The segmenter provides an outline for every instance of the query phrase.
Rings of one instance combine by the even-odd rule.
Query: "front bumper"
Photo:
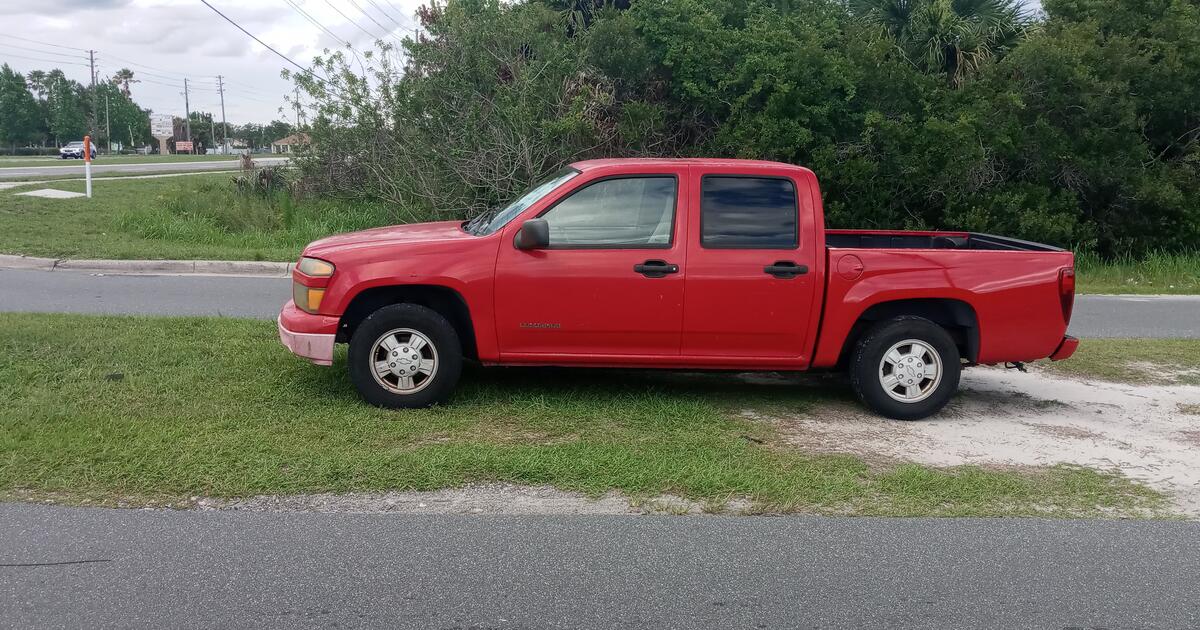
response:
[[[290,300],[284,306],[277,320],[277,325],[281,343],[293,353],[318,365],[332,366],[338,318],[309,314],[296,307]]]
[[[1078,347],[1079,343],[1078,339],[1072,336],[1066,335],[1054,353],[1050,357],[1051,360],[1056,361],[1064,360],[1072,356]]]

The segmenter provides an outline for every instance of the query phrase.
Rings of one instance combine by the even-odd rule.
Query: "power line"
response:
[[[373,0],[366,0],[368,4],[376,9],[376,10],[399,28],[413,34],[416,34],[413,30],[405,26],[395,19],[382,7]]]
[[[375,40],[384,39],[368,31],[358,23],[343,12],[328,0],[324,0],[326,4],[332,8],[341,16],[365,34]]]
[[[38,40],[21,37],[13,35],[4,34],[0,34],[0,37],[9,38],[46,46],[82,52],[87,52],[87,49],[73,47],[44,42]]]
[[[395,37],[391,33],[391,29],[384,26],[367,12],[354,0],[349,0],[350,3],[361,13],[382,30],[385,36],[392,36],[393,40]]]
[[[295,2],[292,0],[284,0],[290,6],[309,22],[316,26],[336,40],[350,47],[350,43],[342,39],[310,15]]]
[[[160,71],[152,68],[148,70],[136,63],[130,62],[114,55],[106,53],[100,53],[101,58],[110,58],[115,60],[120,63],[114,63],[114,65],[125,66],[143,75],[164,79],[173,79],[187,77],[191,78],[190,75],[168,71]]]
[[[2,56],[6,57],[10,57],[30,60],[53,64],[59,64],[72,65],[84,67],[89,67],[89,63],[64,61],[32,57],[11,53],[4,52]]]
[[[175,88],[177,89],[182,88],[182,82],[176,83],[172,83],[150,79],[138,79],[135,81],[139,82]]]
[[[52,55],[54,56],[77,60],[86,58],[76,53],[71,54],[45,50],[40,50],[31,48],[27,48],[11,44],[8,44],[0,42],[0,46],[28,53],[34,53],[42,55]]]
[[[311,73],[312,71],[301,66],[289,58],[268,45],[214,7],[206,0],[199,0],[205,5],[231,24],[263,46],[278,56],[299,69],[305,73]]]
[[[409,17],[406,15],[405,11],[398,7],[390,0],[384,0],[395,12],[403,18],[407,17],[409,22],[410,20],[416,28],[410,29],[408,31],[414,35],[418,35],[417,30],[420,30],[420,25],[415,22]]]

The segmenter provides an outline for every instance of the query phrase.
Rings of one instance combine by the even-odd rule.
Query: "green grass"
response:
[[[169,155],[100,155],[93,164],[136,164],[234,160],[238,159],[239,155],[202,155],[173,154]],[[65,160],[56,156],[24,157],[5,156],[0,158],[0,169],[11,167],[25,167],[78,165],[82,167],[83,160]],[[254,156],[259,158],[259,153]]]
[[[1165,497],[1121,477],[1075,467],[993,470],[975,467],[935,468],[903,463],[868,465],[856,457],[809,454],[784,444],[764,416],[795,413],[849,397],[843,386],[751,385],[724,376],[620,371],[503,369],[470,370],[448,406],[428,410],[388,411],[369,407],[356,399],[340,357],[334,369],[315,367],[292,356],[278,344],[272,322],[207,318],[153,318],[4,314],[0,324],[0,496],[141,503],[200,495],[227,497],[259,494],[434,489],[481,481],[545,484],[596,495],[615,489],[642,501],[670,492],[717,509],[732,497],[748,498],[765,510],[892,515],[1136,515],[1165,510]]]
[[[1183,384],[1200,385],[1200,339],[1083,339],[1076,353],[1066,361],[1041,363],[1045,369],[1059,374],[1138,384]]]
[[[1104,294],[1200,294],[1200,251],[1179,253],[1153,253],[1141,258],[1123,257],[1107,261],[1090,252],[1082,252],[1076,255],[1078,289],[1079,293]]]
[[[230,174],[201,174],[178,177],[128,180],[112,179],[94,182],[92,199],[46,199],[14,195],[27,187],[0,191],[0,253],[55,257],[130,259],[197,259],[293,261],[307,243],[327,235],[389,223],[382,207],[313,200],[298,203],[286,198],[271,200],[234,194]],[[81,180],[34,186],[83,192],[85,184]]]

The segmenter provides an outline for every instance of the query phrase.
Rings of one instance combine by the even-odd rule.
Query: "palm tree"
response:
[[[134,74],[133,71],[127,68],[122,68],[115,73],[111,79],[112,84],[119,86],[121,91],[125,97],[130,98],[131,95],[130,88],[131,83],[140,82],[133,78]]]
[[[46,72],[39,70],[29,71],[26,78],[28,86],[31,92],[35,94],[39,100],[43,100],[49,91],[50,87],[48,81],[48,76]]]
[[[898,48],[910,62],[927,72],[943,73],[953,85],[959,85],[986,62],[1001,57],[1014,47],[1033,24],[1032,16],[1023,9],[1020,0],[852,0],[851,5],[856,15],[866,23],[878,29],[879,33],[894,40]]]

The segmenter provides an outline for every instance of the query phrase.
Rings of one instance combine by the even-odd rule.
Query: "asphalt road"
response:
[[[290,296],[290,280],[283,278],[263,278],[200,276],[146,276],[96,275],[76,272],[0,270],[0,311],[17,311],[171,315],[216,315],[273,319]],[[1155,297],[1081,296],[1077,298],[1070,332],[1082,338],[1118,337],[1200,338],[1200,296]]]
[[[541,517],[310,514],[109,510],[0,504],[0,625],[15,628],[66,627],[168,628],[172,627],[593,628],[1134,628],[1193,628],[1200,625],[1200,524],[1187,522],[1053,521],[1022,519],[926,519],[579,516]]]
[[[102,158],[93,162],[92,169],[93,175],[105,173],[120,173],[131,174],[177,172],[198,172],[216,170],[232,170],[238,168],[238,160],[219,160],[143,163],[131,163],[107,162]],[[0,161],[0,179],[11,178],[25,178],[47,176],[77,175],[82,177],[84,173],[83,161],[77,160],[63,160],[60,165],[52,160],[47,160],[47,166],[27,167],[3,167]],[[256,157],[255,163],[261,165],[279,164],[288,161],[286,157]]]

